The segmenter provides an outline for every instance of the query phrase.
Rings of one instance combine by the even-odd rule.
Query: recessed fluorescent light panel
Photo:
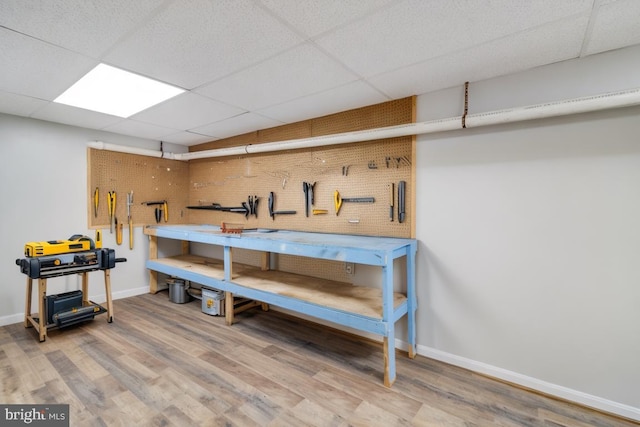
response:
[[[55,102],[125,118],[184,92],[183,89],[172,86],[104,64],[100,64],[93,69],[53,101]]]

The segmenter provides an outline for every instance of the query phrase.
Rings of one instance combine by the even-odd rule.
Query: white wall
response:
[[[24,317],[26,276],[21,274],[15,260],[23,257],[24,243],[31,241],[66,239],[75,233],[95,237],[95,231],[88,228],[87,215],[87,142],[98,139],[107,142],[153,149],[159,149],[159,143],[95,130],[85,129],[14,116],[0,114],[0,202],[0,234],[4,242],[0,247],[0,257],[3,261],[0,268],[0,325],[21,322]],[[131,252],[127,243],[117,247],[114,235],[110,234],[108,229],[103,230],[103,247],[116,249],[116,256],[127,258],[127,263],[119,263],[111,273],[112,292],[115,298],[148,292],[148,274],[144,267],[148,254],[148,243],[140,228],[136,228],[134,237],[135,247]],[[49,279],[48,284],[49,293],[57,293],[81,288],[78,275]],[[91,272],[90,277],[90,298],[104,302],[104,282],[102,272]],[[168,150],[176,152],[186,151],[186,147],[168,146]],[[101,200],[102,206],[106,206],[106,194],[104,189]]]
[[[418,257],[418,352],[640,420],[640,170],[640,106],[603,112],[421,136],[417,145],[417,237],[420,241]],[[640,50],[636,48],[541,68],[503,78],[470,84],[470,103],[472,113],[640,86]],[[462,114],[462,87],[418,97],[418,121]]]

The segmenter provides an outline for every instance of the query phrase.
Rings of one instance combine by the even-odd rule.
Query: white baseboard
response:
[[[144,294],[149,292],[149,286],[143,286],[145,287],[140,287],[112,293],[112,298],[115,300],[129,297]],[[0,326],[3,326],[23,322],[25,317],[24,312],[11,315],[0,317]],[[94,295],[89,295],[89,299],[100,303],[106,301],[106,293]],[[37,311],[37,304],[36,309]]]
[[[417,345],[417,354],[467,369],[550,395],[630,419],[640,421],[640,408],[630,406],[544,381],[501,368],[424,346]],[[397,343],[397,347],[404,348],[407,343]]]
[[[17,314],[16,314],[0,317],[0,326],[10,325],[11,324],[20,323],[24,321],[24,313],[19,313]]]

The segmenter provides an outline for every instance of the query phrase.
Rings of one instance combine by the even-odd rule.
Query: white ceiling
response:
[[[332,113],[499,76],[555,62],[581,57],[640,43],[640,0],[132,0],[1,0],[0,9],[0,112],[174,143],[191,145]],[[126,119],[53,103],[55,98],[100,62],[173,84],[189,91]]]

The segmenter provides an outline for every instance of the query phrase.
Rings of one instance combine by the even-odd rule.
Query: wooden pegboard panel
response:
[[[256,195],[260,198],[257,217],[228,212],[195,210],[184,212],[190,223],[205,223],[218,225],[223,221],[242,225],[246,228],[266,228],[403,237],[410,237],[411,208],[411,137],[404,137],[366,143],[352,144],[334,147],[211,159],[207,161],[191,162],[189,172],[189,205],[209,205],[217,203],[225,207],[241,207],[248,197]],[[404,223],[400,223],[394,209],[394,221],[389,221],[390,184],[396,186],[399,181],[407,182],[405,211],[408,215]],[[302,182],[314,183],[315,209],[327,209],[327,214],[305,216],[305,200]],[[334,193],[337,189],[343,198],[358,197],[373,197],[376,203],[343,203],[339,215],[335,213]],[[271,191],[275,194],[274,210],[296,210],[296,215],[276,215],[272,220],[268,211],[268,196]],[[397,192],[394,192],[394,206],[397,206]]]
[[[249,133],[243,134],[232,137],[227,138],[220,140],[209,142],[189,147],[189,151],[201,151],[219,148],[225,148],[230,147],[241,146],[258,143],[258,132],[251,132]]]
[[[407,237],[412,236],[413,188],[413,140],[410,136],[355,144],[191,161],[189,171],[189,205],[209,205],[217,203],[225,207],[240,207],[251,196],[259,196],[258,215],[246,217],[242,214],[217,211],[189,210],[183,212],[190,223],[203,223],[220,225],[223,221],[249,228],[269,228],[338,233]],[[208,149],[253,143],[261,143],[398,125],[415,121],[415,99],[411,97],[264,130],[189,148],[196,152],[204,146]],[[315,183],[315,209],[327,209],[327,214],[305,216],[305,200],[302,188],[304,182]],[[339,215],[335,213],[334,193],[336,189],[342,197],[374,197],[375,203],[343,203]],[[400,181],[406,181],[405,205],[406,219],[400,224],[397,215],[397,188]],[[275,194],[275,210],[296,210],[296,215],[276,215],[272,220],[268,211],[268,196],[271,191]],[[394,221],[390,221],[391,184],[393,184]]]
[[[291,124],[265,129],[258,131],[257,142],[260,143],[306,138],[312,136],[312,121],[307,120]]]
[[[188,199],[188,163],[180,161],[128,154],[89,148],[88,153],[88,219],[89,228],[109,228],[110,222],[108,212],[107,195],[109,191],[116,191],[116,216],[127,230],[127,192],[134,191],[134,202],[131,208],[131,214],[135,226],[155,223],[154,206],[143,205],[142,202],[168,200],[169,223],[187,223],[187,218],[181,214]],[[93,195],[97,186],[99,193],[98,216],[94,215]]]
[[[312,119],[312,135],[316,136],[377,128],[409,123],[413,122],[413,98],[410,97],[347,111],[339,113]]]

